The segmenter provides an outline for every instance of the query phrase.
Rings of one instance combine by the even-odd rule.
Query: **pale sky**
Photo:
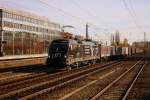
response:
[[[74,33],[75,34],[79,34],[84,35],[85,33],[85,24],[88,23],[89,25],[89,32],[91,37],[102,41],[106,41],[110,40],[110,34],[115,32],[116,30],[120,31],[121,35],[121,38],[127,38],[130,42],[143,40],[144,36],[143,33],[146,32],[148,40],[149,39],[150,40],[149,34],[150,30],[150,0],[0,0],[0,6],[8,6],[12,8],[18,9],[30,12],[32,12],[39,15],[48,17],[51,21],[59,23],[63,25],[71,25],[75,27],[74,29],[66,29],[66,31],[70,31]]]

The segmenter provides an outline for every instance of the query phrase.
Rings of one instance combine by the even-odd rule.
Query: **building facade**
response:
[[[61,38],[62,36],[60,33],[60,25],[56,23],[50,22],[47,18],[35,15],[27,12],[9,9],[10,8],[0,8],[0,52],[1,50],[0,55],[19,55],[36,54],[40,54],[47,53],[48,46],[50,42],[54,39]]]

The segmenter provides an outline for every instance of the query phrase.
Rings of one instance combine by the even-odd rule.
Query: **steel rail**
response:
[[[80,76],[74,78],[66,81],[60,84],[58,84],[49,88],[44,89],[38,92],[36,92],[30,95],[28,95],[19,99],[19,100],[23,100],[32,98],[42,94],[46,93],[55,89],[57,89],[63,86],[76,81],[86,77],[93,74],[106,69],[112,66],[119,64],[121,62],[118,62],[116,63],[106,67],[104,67],[101,69],[97,69],[86,74],[84,74]],[[82,73],[81,72],[81,74],[82,74]]]
[[[124,76],[138,64],[139,64],[139,61],[140,63],[142,59],[140,59],[140,60],[133,65],[133,66],[122,74],[116,79],[108,85],[101,91],[96,95],[89,100],[97,100],[97,98],[103,94],[105,92],[113,85],[118,81]]]
[[[132,88],[137,80],[139,76],[143,70],[144,66],[145,68],[146,63],[145,63],[137,74],[135,78],[126,92],[123,97],[122,100],[126,100],[127,97]]]
[[[74,69],[68,72],[68,70],[65,70],[60,72],[49,74],[45,73],[41,73],[36,75],[31,75],[33,76],[17,79],[15,81],[15,79],[9,82],[9,79],[7,83],[7,81],[2,83],[0,83],[1,87],[0,85],[0,89],[9,88],[10,87],[14,87],[18,85],[24,84],[28,82],[30,83],[34,81],[47,78],[50,78],[55,79],[51,77],[53,77],[58,78],[56,77],[62,75],[60,74],[65,74],[65,73],[69,74],[70,72],[74,73],[72,72],[79,70],[84,70],[85,67],[88,68],[90,66],[87,66],[83,67],[81,67],[77,69]],[[112,64],[116,62],[108,62],[110,63],[105,63],[102,65],[100,66],[106,66],[108,64]]]
[[[83,70],[75,73],[73,73],[69,75],[63,76],[59,78],[48,81],[38,84],[31,86],[21,89],[13,91],[10,92],[6,94],[0,95],[0,99],[7,98],[11,96],[13,96],[17,94],[22,93],[28,90],[42,86],[48,84],[59,81],[65,79],[66,79],[75,75],[76,75],[86,72],[93,70],[95,70],[99,68],[104,68],[102,67],[106,68],[108,68],[103,66],[107,66],[111,64],[105,64],[105,65],[98,67],[92,67],[88,69]],[[121,62],[117,62],[115,63],[114,63],[110,66],[115,65],[119,63]]]
[[[57,100],[66,100],[67,99],[74,94],[84,89],[84,88],[88,88],[86,87],[90,86],[100,80],[110,75],[111,74],[112,74],[117,70],[114,70],[110,72],[99,77],[97,78],[99,79],[96,79],[85,85],[77,89],[62,97]]]

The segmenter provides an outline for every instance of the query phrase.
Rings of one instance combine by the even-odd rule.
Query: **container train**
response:
[[[102,59],[117,58],[124,57],[122,56],[132,55],[136,53],[140,53],[143,51],[141,50],[136,48],[130,47],[112,46],[108,46],[100,45],[99,43],[91,41],[80,40],[66,39],[59,39],[52,41],[52,42],[49,47],[48,53],[48,57],[46,63],[49,67],[49,65],[60,67],[74,67],[74,66],[78,67],[79,65],[86,64],[92,64],[101,61]]]

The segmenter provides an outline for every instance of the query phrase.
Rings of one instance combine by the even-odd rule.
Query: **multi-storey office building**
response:
[[[47,18],[31,14],[26,12],[14,10],[6,8],[0,8],[0,48],[1,54],[10,55],[15,55],[34,54],[39,54],[46,53],[47,51],[47,47],[51,40],[62,37],[60,33],[60,25],[49,21]]]

